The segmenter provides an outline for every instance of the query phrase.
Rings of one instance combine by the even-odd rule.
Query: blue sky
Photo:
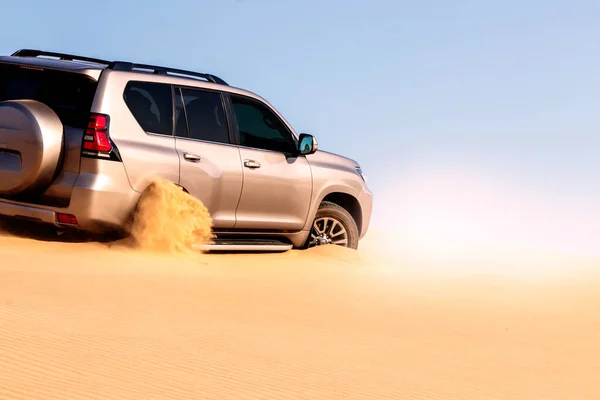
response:
[[[402,177],[414,173],[444,171],[475,173],[483,179],[496,179],[552,197],[568,195],[578,199],[596,199],[595,206],[600,209],[600,23],[600,2],[589,0],[557,1],[553,0],[503,1],[492,0],[354,1],[195,0],[183,1],[93,1],[56,0],[51,2],[24,0],[3,3],[0,30],[0,51],[7,53],[26,47],[85,54],[99,57],[169,65],[214,73],[232,84],[257,92],[276,106],[298,131],[314,133],[324,149],[345,154],[361,162],[374,193],[402,193]],[[394,187],[390,188],[390,175],[394,175]]]

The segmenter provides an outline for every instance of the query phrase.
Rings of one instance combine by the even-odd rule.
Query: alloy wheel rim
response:
[[[334,218],[328,217],[322,217],[315,219],[310,234],[309,247],[331,244],[346,247],[348,246],[348,234],[346,229],[341,222]]]

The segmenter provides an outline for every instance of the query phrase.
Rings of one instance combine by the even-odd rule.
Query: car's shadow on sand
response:
[[[61,243],[97,243],[105,245],[110,248],[124,246],[130,248],[136,248],[136,244],[132,242],[131,236],[121,236],[115,235],[103,236],[93,235],[76,230],[70,229],[62,230],[56,227],[45,224],[23,220],[17,220],[10,218],[0,217],[0,236],[6,235],[14,237],[37,241]],[[250,256],[255,255],[272,255],[289,253],[291,251],[297,252],[298,250],[263,251],[257,250],[204,250],[196,249],[198,253],[202,253],[208,255],[246,255]]]
[[[101,237],[88,234],[75,230],[62,230],[52,226],[34,222],[0,218],[0,234],[7,234],[11,236],[40,241],[51,242],[74,243],[86,243],[91,242],[108,243],[119,239],[115,237]]]

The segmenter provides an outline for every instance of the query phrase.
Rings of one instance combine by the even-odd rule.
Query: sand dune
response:
[[[501,273],[473,274],[474,268],[452,267],[456,274],[437,274],[431,264],[400,258],[385,258],[366,249],[358,252],[326,247],[304,252],[267,255],[148,254],[124,247],[90,243],[53,243],[0,236],[0,399],[483,399],[600,399],[600,300],[597,275],[578,268],[559,279],[539,272],[537,280],[522,280],[517,273]]]
[[[412,250],[395,244],[409,242],[404,232],[375,230],[365,238],[358,252],[336,247],[324,247],[281,254],[227,255],[200,254],[189,250],[193,242],[210,240],[210,217],[205,208],[175,186],[158,184],[144,198],[132,223],[132,239],[113,243],[66,243],[28,232],[29,237],[0,236],[0,399],[328,399],[600,399],[600,320],[600,263],[570,255],[504,247],[499,248],[441,243]]]

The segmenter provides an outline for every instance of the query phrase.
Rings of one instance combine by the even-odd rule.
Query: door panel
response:
[[[244,148],[239,148],[242,162],[251,166],[243,166],[243,173],[244,181],[242,193],[236,215],[236,229],[271,229],[296,231],[301,230],[305,223],[312,195],[312,177],[310,167],[305,157],[287,158],[283,153]],[[260,167],[254,167],[251,163],[258,163]]]
[[[253,229],[299,231],[304,227],[312,198],[312,175],[309,163],[304,156],[295,156],[296,144],[290,129],[282,119],[268,106],[261,101],[244,96],[229,94],[229,99],[234,127],[240,144],[240,155],[242,163],[244,180],[241,197],[236,214],[236,229]]]
[[[236,220],[235,215],[242,188],[242,168],[238,146],[231,145],[231,136],[228,121],[225,114],[222,94],[217,91],[193,88],[175,88],[175,122],[176,148],[180,161],[180,184],[205,205],[213,218],[213,228],[233,228]]]
[[[180,159],[180,185],[187,189],[190,194],[201,201],[211,214],[214,228],[234,228],[236,219],[236,209],[239,201],[242,188],[242,169],[240,158],[239,149],[235,146],[196,141],[191,139],[176,138],[176,146]]]

